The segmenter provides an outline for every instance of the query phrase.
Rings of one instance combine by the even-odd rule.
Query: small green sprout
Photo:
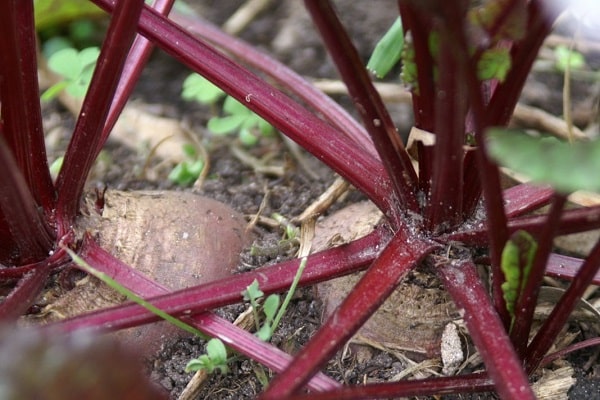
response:
[[[268,341],[272,336],[282,317],[286,311],[290,301],[295,291],[301,276],[306,266],[307,259],[305,256],[301,261],[299,267],[289,290],[280,307],[280,298],[277,294],[272,294],[265,299],[261,307],[258,302],[265,295],[260,289],[256,279],[241,293],[245,300],[250,302],[257,329],[256,335],[263,341]],[[265,317],[262,325],[259,324],[260,319],[259,310],[261,310]]]
[[[202,104],[212,105],[213,104],[226,95],[225,92],[209,81],[205,78],[198,74],[195,73],[190,75],[184,80],[183,85],[182,98],[186,100],[191,100],[196,101]]]
[[[559,71],[564,72],[569,68],[571,70],[577,70],[582,69],[586,66],[584,56],[579,52],[573,50],[568,47],[563,45],[560,45],[555,48],[554,53],[556,59],[555,64],[556,67]]]
[[[204,370],[210,374],[218,370],[222,374],[226,374],[229,372],[228,365],[228,356],[226,347],[220,339],[212,338],[214,339],[209,340],[206,346],[207,353],[200,356],[196,359],[190,360],[185,367],[185,372],[194,372],[200,370]]]
[[[63,164],[64,159],[63,155],[52,162],[49,168],[50,172],[50,174],[53,180],[56,180],[61,169]]]
[[[251,147],[258,143],[260,137],[269,137],[273,135],[275,131],[272,125],[256,114],[249,110],[246,106],[230,96],[225,96],[225,93],[206,79],[197,74],[191,74],[184,82],[183,87],[182,98],[189,100],[193,100],[205,104],[213,105],[224,96],[223,109],[224,115],[211,118],[208,122],[207,128],[215,135],[222,136],[237,132],[239,140],[244,146]]]
[[[42,95],[42,100],[47,101],[57,96],[60,92],[64,90],[71,95],[77,98],[83,98],[89,86],[100,50],[96,47],[91,47],[78,51],[72,48],[65,48],[54,53],[48,60],[48,67],[54,72],[63,77],[63,80],[48,88]]]
[[[507,242],[502,253],[501,260],[501,268],[505,276],[505,281],[501,286],[507,309],[511,318],[511,329],[515,318],[515,310],[516,304],[526,284],[529,277],[537,248],[537,244],[534,238],[530,234],[523,230],[519,230],[514,233]]]
[[[278,213],[274,213],[270,215],[274,220],[278,222],[280,226],[284,229],[284,240],[294,240],[298,237],[299,233],[298,227],[291,223],[287,218],[282,215]]]
[[[373,73],[376,77],[381,79],[386,76],[389,72],[398,62],[400,60],[404,43],[404,37],[401,19],[398,17],[393,24],[376,45],[370,58],[367,65],[367,69]]]
[[[185,144],[183,147],[183,151],[187,158],[175,166],[168,176],[168,179],[180,186],[189,186],[195,183],[200,176],[205,166],[205,163],[203,159],[199,157],[198,153],[193,145],[189,144]]]

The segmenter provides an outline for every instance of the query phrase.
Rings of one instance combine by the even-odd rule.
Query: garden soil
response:
[[[212,138],[205,125],[215,110],[181,100],[181,84],[190,72],[159,51],[155,51],[136,89],[132,102],[143,112],[184,123],[206,150],[211,167],[201,185],[185,189],[176,186],[166,178],[173,165],[152,155],[145,146],[128,146],[111,139],[99,160],[89,183],[90,188],[106,186],[117,190],[163,190],[190,191],[223,202],[250,219],[259,212],[265,217],[277,212],[289,219],[299,215],[333,183],[336,177],[329,169],[303,151],[298,156],[288,143],[278,138],[262,138],[256,147],[244,148],[234,137]],[[337,75],[299,0],[275,1],[238,34],[242,39],[255,44],[306,77],[337,79]],[[409,376],[426,376],[429,370],[439,373],[439,360],[428,364],[426,358],[387,349],[374,343],[368,344],[350,344],[328,363],[324,371],[338,381],[350,385],[399,379],[407,368],[422,365]],[[350,1],[335,1],[343,21],[349,29],[365,62],[379,37],[394,20],[396,0]],[[165,338],[159,353],[151,356],[148,363],[148,374],[176,400],[194,374],[184,372],[185,364],[205,351],[205,342],[197,338]],[[291,354],[297,352],[317,330],[323,317],[324,305],[314,286],[298,290],[271,342]],[[252,399],[258,396],[273,373],[257,363],[239,356],[230,364],[230,373],[210,375],[194,399]],[[282,243],[283,229],[258,222],[253,229],[254,238],[241,254],[237,268],[240,272],[293,257],[297,247]],[[562,366],[573,365],[576,381],[568,393],[571,399],[600,398],[600,365],[593,351],[583,351],[566,358]],[[530,78],[523,100],[559,116],[562,112],[562,75],[555,72],[542,72]],[[73,125],[73,118],[57,104],[46,105],[45,122],[53,133],[52,140],[59,147],[64,144]],[[216,24],[223,24],[243,2],[230,0],[215,1],[192,1],[194,10]],[[574,86],[578,121],[590,120],[596,87],[583,83]],[[389,103],[391,112],[401,134],[406,138],[412,122],[409,104]],[[351,189],[326,212],[332,214],[350,204],[362,202],[366,199],[357,191]],[[217,314],[232,321],[247,309],[246,305],[236,305],[217,310]],[[587,324],[574,321],[569,331],[578,333],[577,340],[597,333]],[[466,397],[447,396],[443,399],[482,399],[495,398],[493,394],[479,394]],[[356,115],[347,96],[337,94],[335,99]],[[414,276],[421,286],[436,285]],[[483,367],[474,361],[465,372]],[[397,81],[398,71],[394,71],[389,81]]]

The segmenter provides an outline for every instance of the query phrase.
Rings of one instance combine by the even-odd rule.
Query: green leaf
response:
[[[228,369],[227,364],[228,360],[226,347],[220,339],[213,338],[207,342],[207,354],[200,355],[197,359],[190,360],[185,367],[185,372],[192,372],[200,370],[204,370],[210,374],[217,370],[224,374],[228,373]]]
[[[530,273],[537,248],[537,244],[534,238],[530,234],[522,230],[515,232],[507,242],[502,253],[501,260],[501,268],[505,276],[505,281],[502,285],[503,296],[510,316],[514,319],[515,313],[515,307],[520,295],[524,288]]]
[[[504,81],[512,65],[509,49],[507,48],[492,48],[494,49],[489,49],[483,52],[477,64],[477,71],[478,79],[482,80],[497,79],[501,82]]]
[[[85,18],[92,18],[103,17],[107,14],[93,3],[86,0],[34,0],[34,12],[36,29],[41,30],[52,27],[61,26],[68,22]]]
[[[263,312],[266,317],[267,324],[271,325],[270,324],[274,319],[277,312],[279,308],[280,303],[280,299],[278,295],[273,294],[268,296],[264,302],[263,307]]]
[[[222,136],[233,132],[237,131],[247,118],[247,115],[229,115],[231,116],[219,117],[214,117],[209,120],[207,124],[207,127],[213,134]]]
[[[263,297],[264,293],[259,289],[259,284],[257,280],[255,279],[252,283],[251,285],[247,286],[246,290],[240,293],[243,297],[245,301],[256,300]]]
[[[270,324],[265,324],[261,326],[261,328],[256,332],[256,336],[261,340],[266,342],[270,340],[274,332],[273,328]]]
[[[202,104],[213,104],[226,94],[225,92],[200,75],[195,73],[193,73],[186,78],[183,83],[182,98],[186,100],[191,100],[196,101]]]
[[[184,161],[176,165],[170,173],[169,172],[168,179],[180,186],[189,186],[193,184],[199,177],[204,167],[204,162],[201,160],[197,160],[192,162]]]
[[[252,114],[252,111],[248,109],[245,105],[238,101],[232,96],[228,96],[225,100],[223,104],[223,112],[233,115],[241,115],[248,116]]]
[[[77,50],[73,48],[65,48],[54,53],[48,61],[48,65],[49,69],[67,79],[74,79],[78,78],[82,71],[83,67]]]
[[[520,173],[525,174],[535,182],[549,184],[557,191],[566,194],[579,190],[600,192],[600,140],[569,143],[551,137],[533,137],[523,131],[497,128],[491,128],[487,134],[487,145],[490,156],[500,164]]]
[[[63,77],[66,84],[61,86],[55,85],[41,96],[45,99],[49,99],[58,93],[58,88],[63,88],[72,96],[80,98],[84,96],[89,86],[100,50],[96,47],[91,47],[78,51],[72,48],[65,48],[54,53],[48,60],[48,67],[54,72]]]
[[[401,20],[399,16],[393,24],[377,44],[368,62],[367,67],[368,70],[375,74],[376,77],[381,79],[397,64],[401,56],[404,42],[403,30]]]
[[[556,59],[556,68],[560,71],[564,73],[568,66],[572,70],[582,69],[585,65],[585,58],[580,52],[574,51],[563,45],[560,45],[555,48],[554,52]]]
[[[482,1],[480,6],[473,7],[468,13],[468,17],[471,23],[475,27],[480,28],[486,31],[492,41],[492,45],[503,39],[514,40],[519,40],[525,36],[527,25],[528,11],[526,2],[512,2],[509,0]],[[506,10],[511,7],[508,14]]]
[[[258,142],[259,141],[259,137],[255,134],[253,133],[251,129],[245,128],[241,128],[238,134],[238,137],[240,141],[244,146],[249,147],[255,146]]]
[[[207,344],[207,353],[213,362],[217,365],[226,365],[227,361],[227,351],[225,346],[220,339],[212,338],[214,339],[209,340]]]

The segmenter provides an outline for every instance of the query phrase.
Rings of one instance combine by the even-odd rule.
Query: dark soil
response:
[[[161,52],[156,50],[138,85],[134,98],[165,116],[185,121],[203,135],[200,139],[207,144],[212,165],[208,178],[197,192],[228,204],[243,214],[256,214],[268,191],[268,199],[263,215],[277,212],[287,217],[297,216],[333,182],[335,175],[320,163],[309,156],[311,169],[319,178],[315,179],[299,166],[280,139],[266,139],[248,151],[257,157],[274,154],[272,162],[289,165],[282,177],[259,174],[232,155],[229,146],[234,139],[210,139],[203,128],[211,114],[208,108],[180,100],[181,84],[189,72]],[[264,49],[305,76],[333,78],[337,75],[307,17],[298,11],[302,3],[292,0],[276,2],[253,22],[240,36]],[[376,350],[352,346],[347,351],[337,355],[326,367],[327,374],[346,384],[388,381],[404,369],[406,365],[394,355]],[[356,2],[346,0],[336,2],[362,56],[366,60],[379,37],[395,18],[396,0]],[[298,351],[318,329],[321,318],[321,306],[311,287],[299,290],[271,342],[290,353]],[[145,161],[134,149],[129,149],[110,141],[107,148],[113,163],[104,167],[90,180],[90,186],[103,185],[124,190],[153,189],[191,190],[180,188],[169,182],[164,174],[151,181],[142,179],[132,172]],[[204,341],[194,338],[167,340],[151,366],[151,378],[169,392],[175,400],[193,375],[183,372],[186,363],[204,352]],[[252,399],[262,392],[263,386],[259,379],[263,375],[270,379],[273,373],[251,360],[240,358],[230,364],[230,373],[226,375],[213,374],[205,384],[199,399]],[[255,229],[257,245],[275,247],[273,253],[267,256],[251,256],[249,249],[241,256],[240,271],[279,261],[293,256],[293,251],[276,247],[282,236],[281,230],[259,225]],[[600,375],[598,363],[594,362],[588,370],[577,369],[577,383],[570,392],[570,399],[589,399],[599,395]],[[197,1],[194,6],[213,22],[221,25],[243,1]],[[400,131],[405,133],[410,127],[411,119],[408,108],[403,105],[391,105]],[[532,81],[532,86],[560,94],[562,82],[559,75],[551,74],[551,80]],[[216,311],[231,322],[246,308],[242,304]],[[330,212],[364,198],[359,192],[352,191],[342,201],[334,205]],[[591,353],[583,351],[577,361],[574,356],[568,359],[575,365],[582,365],[590,359]],[[71,130],[72,118],[62,117],[57,123]],[[490,393],[471,397],[448,396],[443,398],[495,398]],[[555,111],[557,104],[545,102],[537,105]],[[350,106],[348,99],[341,97],[341,103]],[[589,101],[589,87],[582,100]],[[529,98],[541,98],[535,93],[528,93]],[[544,85],[552,80],[553,87]]]

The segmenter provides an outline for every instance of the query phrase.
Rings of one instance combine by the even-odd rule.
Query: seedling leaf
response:
[[[477,65],[477,71],[478,79],[482,80],[496,79],[503,83],[512,65],[510,55],[509,49],[505,48],[495,48],[493,49],[489,49],[482,53]]]
[[[600,170],[600,141],[567,143],[552,137],[533,137],[522,131],[497,128],[488,130],[488,150],[491,157],[501,164],[515,171],[526,175],[534,181],[551,185],[556,191],[566,194],[579,190],[600,192],[600,179],[598,178]]]
[[[404,43],[403,30],[401,20],[402,19],[398,18],[396,20],[377,44],[367,64],[367,69],[373,73],[378,78],[384,78],[388,73],[398,62],[401,56]]]
[[[260,298],[264,296],[264,294],[259,288],[259,284],[257,280],[256,279],[241,293],[245,301],[255,301]]]
[[[507,242],[502,253],[501,262],[501,268],[505,276],[505,281],[501,286],[507,309],[512,319],[514,319],[515,313],[515,306],[530,274],[531,269],[537,248],[537,244],[534,238],[530,234],[522,230],[515,232]]]
[[[213,134],[221,136],[231,133],[239,129],[239,127],[243,124],[247,117],[246,115],[230,115],[223,117],[214,117],[209,120],[207,124],[207,127]]]
[[[555,48],[554,52],[556,59],[556,67],[560,72],[565,72],[568,66],[572,70],[582,69],[585,65],[585,58],[580,52],[574,51],[563,45],[560,45]]]
[[[263,312],[266,318],[266,321],[269,325],[273,321],[278,310],[280,305],[280,299],[278,295],[269,295],[263,305]]]
[[[96,61],[100,51],[97,47],[91,47],[78,51],[72,48],[65,48],[54,53],[48,60],[48,66],[51,70],[64,78],[64,83],[52,87],[41,96],[46,100],[58,94],[60,90],[64,89],[73,96],[81,99],[87,91],[95,67]]]
[[[203,104],[213,104],[226,94],[223,91],[205,78],[198,74],[193,73],[184,80],[183,85],[182,98],[186,100],[193,100]]]
[[[206,347],[208,353],[202,355],[195,359],[189,361],[185,368],[185,372],[192,372],[200,370],[205,370],[208,374],[212,373],[216,370],[218,370],[223,374],[227,374],[229,370],[227,366],[228,359],[227,358],[227,351],[223,343],[220,339],[212,338],[214,339],[209,340]]]

